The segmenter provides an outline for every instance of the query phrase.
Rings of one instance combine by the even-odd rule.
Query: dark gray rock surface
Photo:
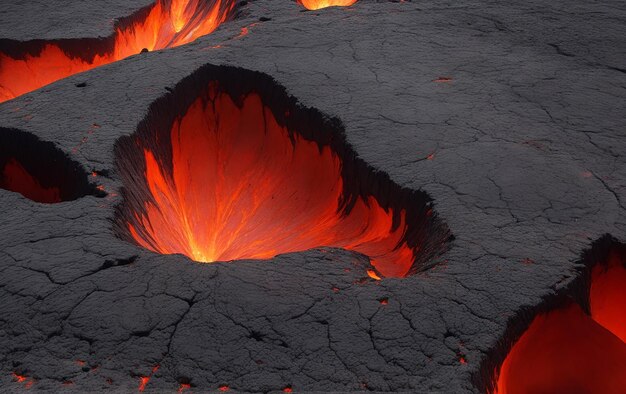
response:
[[[0,191],[0,385],[5,392],[20,391],[24,383],[13,382],[12,371],[37,379],[30,389],[78,392],[109,390],[136,391],[141,377],[153,374],[145,390],[172,392],[188,381],[195,391],[216,391],[221,384],[240,391],[279,391],[289,385],[296,391],[348,391],[477,392],[471,378],[505,331],[506,324],[522,307],[535,305],[574,279],[581,251],[606,232],[626,241],[626,35],[626,5],[620,0],[596,2],[490,1],[445,2],[419,1],[398,3],[361,1],[352,7],[303,12],[295,2],[258,0],[243,6],[239,18],[221,26],[215,33],[178,48],[138,55],[58,82],[0,105],[0,126],[21,129],[53,143],[88,170],[110,171],[96,179],[110,195],[105,198],[88,197],[53,205],[38,204],[4,189]],[[456,239],[439,267],[407,278],[355,283],[365,276],[366,258],[346,251],[323,249],[286,255],[267,261],[198,264],[180,256],[161,256],[116,239],[110,227],[121,184],[114,171],[113,146],[118,137],[132,133],[152,102],[200,66],[207,63],[240,67],[269,74],[303,104],[342,119],[349,142],[367,163],[385,172],[400,185],[428,192]],[[106,35],[111,17],[127,15],[147,2],[73,1],[71,16],[60,8],[61,1],[2,5],[0,37],[25,39]],[[440,76],[453,78],[450,82],[433,82]],[[248,26],[249,34],[239,37],[241,28]]]

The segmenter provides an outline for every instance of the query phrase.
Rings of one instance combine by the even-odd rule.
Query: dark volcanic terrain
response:
[[[589,1],[358,1],[355,5],[309,11],[290,0],[256,0],[236,4],[231,17],[214,32],[183,46],[140,54],[72,76],[0,104],[0,164],[21,175],[11,158],[19,159],[45,190],[35,191],[32,181],[17,194],[5,169],[0,198],[0,391],[98,392],[103,390],[159,392],[238,391],[242,392],[381,391],[472,393],[490,391],[504,357],[538,311],[549,310],[570,295],[586,310],[590,269],[626,237],[626,4],[622,0]],[[181,115],[206,84],[228,77],[234,92],[264,89],[263,102],[270,107],[279,124],[315,135],[317,125],[329,139],[321,141],[342,154],[343,163],[358,163],[342,179],[361,197],[373,196],[385,208],[407,211],[423,232],[402,238],[418,258],[407,275],[385,275],[378,281],[367,252],[338,243],[304,251],[280,250],[275,258],[200,264],[181,254],[157,254],[121,233],[135,195],[128,192],[133,179],[120,146],[142,136],[144,124]],[[114,18],[123,18],[152,3],[147,0],[38,1],[4,3],[0,12],[0,52],[33,44],[22,41],[105,37],[113,33]],[[145,168],[139,147],[134,156],[140,178]]]

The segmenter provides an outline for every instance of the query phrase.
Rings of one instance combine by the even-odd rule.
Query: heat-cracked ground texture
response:
[[[532,336],[546,339],[556,327],[583,325],[601,333],[620,360],[625,332],[608,324],[606,316],[620,315],[624,305],[614,291],[597,292],[626,276],[601,277],[626,265],[626,57],[626,4],[622,1],[368,1],[311,11],[290,0],[261,0],[220,4],[225,14],[203,13],[202,18],[222,18],[201,37],[170,38],[138,54],[78,74],[59,62],[57,83],[22,86],[37,80],[38,66],[24,61],[63,39],[70,59],[100,55],[111,45],[117,18],[127,23],[155,11],[151,0],[38,1],[4,3],[0,12],[0,76],[4,103],[0,107],[0,391],[69,392],[218,392],[393,391],[418,392],[516,392],[516,364],[555,366],[532,357]],[[194,238],[205,225],[202,214],[231,216],[209,240]],[[571,348],[589,349],[589,335],[573,330]],[[275,222],[252,208],[279,207]],[[604,376],[626,376],[618,361]],[[252,239],[240,223],[261,229]],[[598,316],[597,302],[613,306]],[[569,378],[593,373],[584,367]]]

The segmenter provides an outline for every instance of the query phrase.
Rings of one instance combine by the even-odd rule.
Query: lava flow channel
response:
[[[149,9],[140,11],[116,25],[114,34],[106,39],[86,39],[22,42],[11,42],[5,39],[0,45],[0,102],[6,101],[77,73],[120,60],[145,50],[149,51],[170,48],[189,43],[200,37],[211,33],[222,23],[231,17],[235,2],[231,0],[158,0]]]
[[[346,6],[350,6],[356,3],[358,0],[298,0],[298,3],[305,7],[306,9],[311,10],[315,10],[324,8],[328,7],[339,6],[345,7]]]
[[[124,181],[125,204],[117,217],[118,234],[150,250],[164,254],[181,253],[198,262],[228,261],[238,259],[267,259],[283,253],[300,251],[323,246],[339,247],[360,252],[370,257],[374,267],[384,276],[403,277],[412,269],[422,241],[409,242],[407,233],[421,240],[428,231],[417,231],[409,225],[405,208],[382,207],[376,197],[359,195],[348,203],[346,196],[346,178],[342,171],[342,160],[332,148],[311,140],[277,122],[275,114],[253,90],[235,100],[213,82],[207,91],[174,119],[171,127],[163,128],[157,124],[152,128],[164,131],[147,136],[141,134],[132,139],[134,147],[117,156]],[[435,221],[431,209],[424,205],[420,211],[422,224],[426,226]],[[144,156],[141,164],[136,163],[138,154]],[[363,187],[362,181],[347,177]],[[445,243],[438,238],[435,245]]]
[[[626,252],[619,252],[617,248],[610,251],[607,264],[596,264],[592,272],[590,298],[591,316],[585,314],[581,307],[574,303],[552,311],[538,315],[527,330],[513,347],[502,365],[497,384],[496,394],[563,393],[598,394],[623,393],[626,386],[626,320],[625,316],[626,294]]]

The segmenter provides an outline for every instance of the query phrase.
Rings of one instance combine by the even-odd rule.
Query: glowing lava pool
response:
[[[345,248],[367,255],[379,273],[388,277],[403,277],[426,266],[431,258],[444,248],[449,233],[436,217],[425,193],[401,188],[382,173],[374,171],[358,158],[346,143],[337,123],[326,120],[317,111],[303,109],[279,87],[264,75],[243,70],[211,67],[216,78],[210,79],[202,69],[177,87],[175,92],[155,103],[146,119],[132,138],[120,140],[117,147],[117,160],[124,182],[124,203],[117,212],[116,227],[119,236],[152,251],[165,254],[181,253],[198,262],[225,261],[239,259],[267,259],[279,254],[326,246]]]

